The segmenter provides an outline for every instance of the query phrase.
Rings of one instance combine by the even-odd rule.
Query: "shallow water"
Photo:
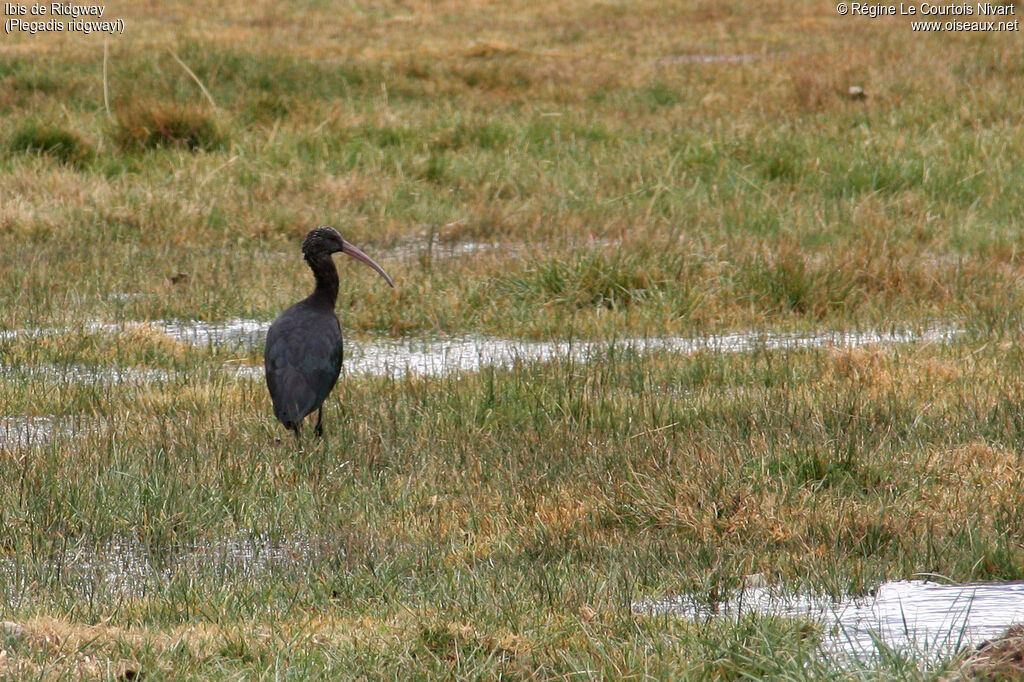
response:
[[[40,363],[33,365],[0,365],[0,376],[8,378],[16,378],[25,380],[42,379],[63,384],[76,383],[89,383],[105,385],[114,384],[144,384],[171,380],[175,375],[174,371],[155,368],[147,368],[111,366],[100,367],[77,364],[60,365],[51,363]]]
[[[406,375],[438,376],[493,367],[508,367],[522,361],[549,361],[560,358],[584,361],[611,348],[641,353],[659,351],[687,354],[700,352],[727,353],[834,346],[846,348],[873,345],[947,343],[963,333],[962,329],[938,325],[919,331],[906,330],[828,331],[817,333],[764,333],[754,331],[696,337],[628,337],[612,341],[572,341],[549,342],[474,336],[428,339],[346,338],[343,372],[352,375],[378,375],[399,378]],[[147,326],[181,342],[196,345],[234,346],[244,350],[258,349],[263,345],[269,322],[250,319],[236,319],[218,322],[191,320],[158,320],[150,322],[87,323],[85,330],[94,333],[114,333],[140,326]],[[107,383],[134,381],[157,381],[171,379],[174,373],[165,370],[123,367],[98,368],[70,365],[65,367],[37,366],[32,370],[65,378],[93,379]],[[57,335],[71,331],[52,328],[0,331],[0,339]],[[262,377],[263,366],[231,364],[224,368],[238,377]],[[0,373],[9,374],[17,368],[0,367]]]
[[[466,371],[478,371],[486,367],[509,367],[520,361],[548,361],[558,358],[585,360],[608,350],[613,344],[604,341],[546,342],[476,336],[429,339],[346,339],[343,372],[354,375],[366,374],[399,377],[405,375],[437,376]],[[846,347],[908,343],[947,343],[964,332],[953,327],[937,326],[918,332],[905,330],[850,332],[826,332],[815,334],[745,332],[701,337],[637,337],[620,339],[613,342],[616,348],[639,352],[664,351],[687,354],[699,352],[726,353],[833,346]],[[155,322],[155,326],[179,341],[202,344],[234,344],[250,348],[262,346],[269,323],[240,319],[218,323],[206,323],[199,321]],[[242,365],[234,369],[240,376],[262,376],[262,366]]]
[[[486,367],[509,367],[520,361],[548,361],[560,358],[584,361],[607,351],[613,346],[618,349],[641,353],[659,351],[687,354],[701,352],[732,353],[767,350],[806,348],[827,346],[852,347],[877,344],[886,345],[901,343],[947,343],[960,334],[961,330],[942,327],[930,329],[920,333],[904,331],[881,332],[877,331],[847,333],[831,332],[816,335],[743,333],[702,337],[677,337],[625,338],[611,342],[534,342],[521,340],[475,337],[429,340],[397,340],[351,341],[346,344],[345,372],[349,374],[368,374],[400,377],[407,374],[433,376],[469,371],[478,371]]]
[[[248,347],[252,347],[263,343],[269,323],[250,319],[235,319],[218,322],[209,322],[193,320],[170,320],[110,322],[88,321],[79,328],[67,327],[46,327],[0,330],[0,341],[24,338],[37,338],[55,336],[65,336],[78,333],[114,335],[128,330],[148,328],[167,335],[177,340],[195,345],[220,345],[233,344]]]
[[[203,346],[210,345],[236,345],[249,348],[263,345],[269,327],[269,323],[251,319],[237,319],[220,322],[207,322],[192,320],[159,320],[151,323],[154,328],[175,339],[190,344]]]
[[[57,438],[73,437],[97,429],[95,421],[82,416],[66,415],[58,417],[52,416],[21,416],[0,416],[0,450],[10,451],[41,447]]]
[[[19,449],[42,445],[52,440],[57,429],[53,419],[48,417],[9,416],[0,418],[0,449]]]
[[[479,254],[501,249],[507,252],[518,252],[523,248],[519,245],[505,245],[495,242],[461,241],[449,241],[437,239],[431,240],[425,236],[420,236],[400,241],[382,253],[382,258],[391,258],[404,260],[421,259],[450,259]]]
[[[956,653],[1002,635],[1011,624],[1024,621],[1024,583],[986,583],[951,585],[922,581],[897,581],[882,584],[873,596],[836,599],[788,593],[778,588],[748,588],[732,599],[709,606],[681,596],[633,603],[633,612],[645,615],[664,615],[699,621],[715,618],[737,619],[753,614],[799,618],[817,622],[822,629],[821,653],[843,665],[855,660],[871,663],[881,656],[879,645],[910,658],[927,667],[948,659]],[[12,558],[0,559],[0,580],[8,591],[31,597],[33,586],[57,577],[66,588],[94,598],[121,598],[144,595],[186,575],[208,575],[228,586],[258,585],[272,574],[301,574],[318,559],[344,551],[334,538],[271,538],[263,534],[243,532],[233,537],[154,549],[136,540],[109,543],[98,550],[68,549],[40,562],[16,563]],[[53,565],[60,565],[59,577],[50,573]]]
[[[1011,624],[1024,621],[1024,583],[984,583],[953,585],[922,581],[897,581],[882,584],[872,597],[851,597],[839,600],[788,593],[775,588],[749,588],[730,600],[711,606],[695,604],[692,599],[676,598],[638,602],[633,605],[634,612],[655,615],[666,614],[688,619],[737,618],[749,614],[775,615],[804,618],[820,623],[824,630],[823,650],[827,655],[874,661],[879,655],[878,641],[893,650],[912,656],[925,663],[934,663],[963,649],[1001,635]]]
[[[243,532],[233,537],[211,541],[194,542],[167,547],[150,547],[135,538],[111,542],[98,549],[68,548],[47,557],[35,557],[27,561],[10,558],[0,559],[0,585],[6,584],[8,593],[17,592],[29,597],[37,584],[58,578],[64,587],[91,598],[121,598],[142,596],[153,590],[165,589],[167,583],[183,576],[194,576],[217,569],[211,574],[226,585],[238,586],[255,583],[272,572],[304,572],[317,554],[324,550],[308,540],[284,538],[272,539],[264,534]],[[329,550],[336,554],[338,549],[332,546]]]
[[[382,259],[416,260],[421,261],[448,260],[500,251],[504,256],[521,257],[528,255],[531,247],[528,243],[520,242],[480,241],[460,239],[453,240],[425,233],[398,240],[394,245],[380,253]],[[564,245],[568,248],[589,251],[613,248],[619,248],[622,244],[616,239],[590,237],[582,239],[575,239]],[[625,197],[613,197],[604,203],[613,203]],[[543,248],[542,244],[532,248]]]

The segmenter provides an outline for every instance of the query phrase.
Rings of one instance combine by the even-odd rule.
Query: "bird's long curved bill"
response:
[[[366,264],[378,272],[387,282],[393,288],[394,286],[392,279],[383,269],[380,265],[358,248],[347,241],[343,240],[342,252]]]

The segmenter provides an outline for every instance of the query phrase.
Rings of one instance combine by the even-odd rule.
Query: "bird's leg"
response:
[[[297,422],[292,428],[294,432],[297,442],[301,443],[301,435],[300,431],[301,423]]]
[[[316,425],[314,431],[315,435],[319,438],[322,438],[323,433],[322,424],[322,417],[323,409],[322,404],[318,411],[318,416]]]

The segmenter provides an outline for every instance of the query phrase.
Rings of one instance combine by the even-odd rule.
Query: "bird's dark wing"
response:
[[[342,363],[342,339],[340,327],[334,314],[293,307],[283,313],[272,325],[268,333],[265,354],[266,381],[274,406],[275,415],[286,426],[291,428],[306,416],[320,407],[337,381]]]

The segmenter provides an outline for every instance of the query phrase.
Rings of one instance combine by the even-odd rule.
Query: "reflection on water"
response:
[[[839,600],[787,593],[774,588],[749,588],[734,598],[709,607],[681,597],[637,602],[633,607],[635,612],[654,615],[666,614],[688,619],[701,620],[714,617],[737,618],[747,614],[778,615],[811,619],[824,627],[823,649],[827,654],[869,660],[879,657],[878,641],[891,649],[931,664],[964,648],[1001,635],[1012,623],[1024,621],[1024,583],[980,583],[964,585],[951,585],[922,581],[896,581],[882,584],[872,597],[851,597]]]

